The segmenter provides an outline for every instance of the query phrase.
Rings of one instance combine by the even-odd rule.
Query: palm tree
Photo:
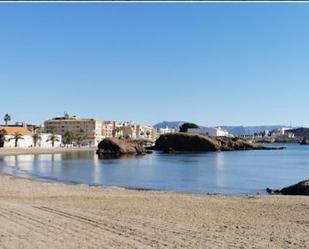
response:
[[[116,137],[117,133],[123,130],[123,127],[115,127],[115,129],[113,131],[113,137]]]
[[[49,135],[49,138],[45,141],[47,142],[51,141],[52,145],[53,148],[55,144],[55,142],[59,142],[60,141],[57,135],[53,132]]]
[[[83,132],[85,131],[81,130],[80,133],[76,134],[74,137],[74,139],[76,143],[78,146],[79,148],[83,142],[87,137],[87,134]]]
[[[73,143],[74,136],[73,132],[69,131],[66,131],[63,136],[62,139],[64,145],[68,145]]]
[[[15,142],[15,147],[18,147],[18,141],[22,139],[24,139],[22,135],[23,134],[21,134],[17,132],[16,131],[13,135],[13,137],[9,139],[9,141],[14,140]]]
[[[6,137],[4,137],[8,134],[7,133],[5,129],[0,129],[0,147],[3,147],[4,145],[5,140],[6,142]]]
[[[42,139],[41,136],[41,132],[40,128],[36,128],[34,131],[34,132],[32,136],[34,145],[35,148],[37,146],[37,142]]]
[[[11,116],[9,114],[5,114],[4,119],[5,124],[7,127],[8,122],[11,121]]]

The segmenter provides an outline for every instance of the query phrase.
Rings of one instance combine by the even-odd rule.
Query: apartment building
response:
[[[123,122],[115,122],[113,127],[114,131],[113,130],[114,137],[121,138],[142,139],[153,140],[157,138],[158,136],[156,129],[155,129],[151,126],[136,124],[135,122],[131,121],[125,121]]]
[[[105,138],[111,137],[115,137],[115,132],[116,122],[114,121],[103,121],[102,124],[102,136]]]
[[[86,135],[82,145],[97,146],[97,145],[104,137],[102,133],[102,121],[100,120],[89,118],[78,118],[75,116],[70,116],[66,114],[62,117],[56,117],[51,119],[44,122],[44,131],[48,133],[54,132],[55,133],[63,136],[67,131],[71,131],[76,135]]]
[[[126,138],[137,139],[138,137],[138,135],[139,125],[136,124],[132,121],[126,121],[122,122],[115,122],[114,131],[115,137],[122,138]]]
[[[139,127],[139,137],[143,139],[154,140],[157,138],[157,134],[156,129],[155,129],[151,126],[146,125],[142,125],[140,126]]]

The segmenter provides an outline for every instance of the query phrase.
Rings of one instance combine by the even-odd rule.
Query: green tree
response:
[[[73,132],[69,131],[66,131],[63,136],[62,139],[62,141],[64,145],[68,145],[72,144],[74,139],[74,135]]]
[[[49,136],[47,140],[45,141],[48,142],[50,141],[52,143],[52,147],[54,147],[55,143],[55,142],[59,142],[60,141],[57,135],[53,132],[49,135]]]
[[[126,135],[125,138],[127,140],[129,140],[131,138],[130,135]]]
[[[118,133],[123,130],[123,127],[115,127],[115,129],[113,130],[113,137],[116,137],[117,134],[119,136],[117,133]],[[121,136],[121,135],[120,136]]]
[[[193,123],[185,123],[181,125],[179,129],[180,129],[180,132],[187,132],[189,128],[199,128],[199,126]]]
[[[6,137],[7,133],[5,129],[0,129],[0,147],[3,147],[6,140],[5,135]]]
[[[39,128],[37,128],[33,131],[35,132],[32,134],[33,144],[34,142],[34,147],[35,147],[37,146],[37,142],[42,139],[41,136],[41,129]]]
[[[5,124],[7,127],[8,122],[11,121],[11,116],[9,114],[5,114],[4,119]]]
[[[77,147],[81,147],[82,143],[84,142],[87,137],[87,134],[82,130],[77,134],[75,134],[74,139],[75,143],[79,146]]]
[[[23,134],[21,134],[17,132],[16,131],[13,135],[13,137],[9,139],[9,141],[14,140],[15,142],[15,147],[18,147],[18,141],[24,139],[22,135]]]

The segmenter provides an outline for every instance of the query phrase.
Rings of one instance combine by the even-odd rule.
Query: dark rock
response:
[[[309,145],[309,140],[307,138],[303,138],[301,142],[300,141],[300,145]]]
[[[288,131],[292,133],[296,136],[295,137],[305,138],[309,139],[309,128],[299,128],[295,129],[292,129]]]
[[[168,134],[162,135],[156,140],[155,144],[154,149],[161,150],[165,152],[170,153],[176,151],[216,151],[220,149],[220,144],[213,140],[208,137],[199,135],[192,135],[184,133],[178,133],[174,134]]]
[[[214,139],[220,143],[221,147],[222,148],[220,150],[224,151],[243,150],[251,150],[256,149],[254,150],[260,149],[264,149],[264,147],[254,143],[252,143],[243,139],[239,138],[235,138],[229,139],[231,138],[227,138],[215,137],[217,138],[212,138]]]
[[[177,152],[171,147],[169,147],[165,149],[162,151],[165,153],[171,154]]]
[[[232,138],[214,137],[210,137],[202,135],[198,135],[185,133],[177,133],[175,134],[169,134],[161,135],[157,140],[154,147],[151,149],[159,150],[163,151],[167,153],[172,153],[176,151],[222,151],[245,150],[258,150],[267,149],[265,150],[274,149],[284,149],[284,147],[276,148],[271,148],[258,145],[259,144],[252,143],[240,138]]]
[[[97,153],[101,158],[111,157],[115,157],[128,154],[135,155],[140,155],[145,154],[145,150],[143,146],[136,144],[131,143],[115,138],[106,138],[98,144],[98,148]]]
[[[281,189],[280,192],[281,194],[286,195],[309,195],[309,179],[302,181],[294,185],[289,186]]]
[[[266,191],[267,193],[272,195],[273,194],[280,194],[280,191],[279,190],[275,190],[268,188],[266,188]]]
[[[289,186],[281,189],[282,190],[273,190],[269,188],[266,188],[266,192],[269,194],[274,194],[291,195],[309,195],[309,179],[302,181],[294,185]]]
[[[137,154],[140,155],[146,154],[146,151],[144,147],[143,146],[139,144],[135,144],[134,147],[136,151]]]

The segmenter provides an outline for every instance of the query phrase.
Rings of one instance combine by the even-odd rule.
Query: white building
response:
[[[285,128],[279,128],[274,130],[270,132],[270,136],[273,137],[285,136],[289,138],[293,138],[294,136],[294,134],[288,131],[292,129],[291,128],[283,127]]]
[[[171,134],[176,132],[175,129],[170,128],[166,127],[167,128],[158,128],[157,131],[158,135]]]
[[[146,125],[143,125],[139,126],[139,138],[144,139],[153,140],[157,138],[155,129],[151,126]]]
[[[126,121],[122,122],[115,122],[113,133],[115,137],[120,138],[125,138],[136,139],[138,138],[139,130],[139,125],[135,124],[133,121]]]
[[[4,147],[8,148],[12,148],[16,147],[21,148],[28,148],[36,146],[34,144],[33,135],[27,128],[23,127],[0,127],[0,129],[4,129],[7,133],[5,137]],[[51,134],[47,133],[42,133],[39,138],[37,142],[36,147],[49,148],[53,148],[52,143],[49,139]],[[57,138],[54,142],[54,147],[60,147],[62,142],[62,136],[60,135],[56,135]],[[20,138],[16,140],[15,138],[16,134],[20,134]]]
[[[229,137],[233,135],[230,134],[225,130],[220,127],[202,127],[200,128],[190,128],[188,129],[188,133],[195,134],[199,134],[211,136],[225,137]]]
[[[49,139],[51,135],[50,133],[42,133],[41,135],[40,133],[40,138],[37,143],[37,147],[47,148],[60,147],[61,147],[62,141],[62,136],[60,135],[55,135],[57,139],[54,142],[54,147],[51,141]]]
[[[20,148],[28,148],[33,146],[33,141],[32,134],[27,128],[21,127],[1,127],[1,129],[4,129],[7,133],[7,135],[5,137],[4,147],[9,148],[19,147]],[[18,134],[20,135],[20,138],[16,140],[14,137]]]
[[[103,121],[102,124],[102,136],[105,138],[111,137],[115,137],[116,134],[115,133],[116,122],[114,121]]]

